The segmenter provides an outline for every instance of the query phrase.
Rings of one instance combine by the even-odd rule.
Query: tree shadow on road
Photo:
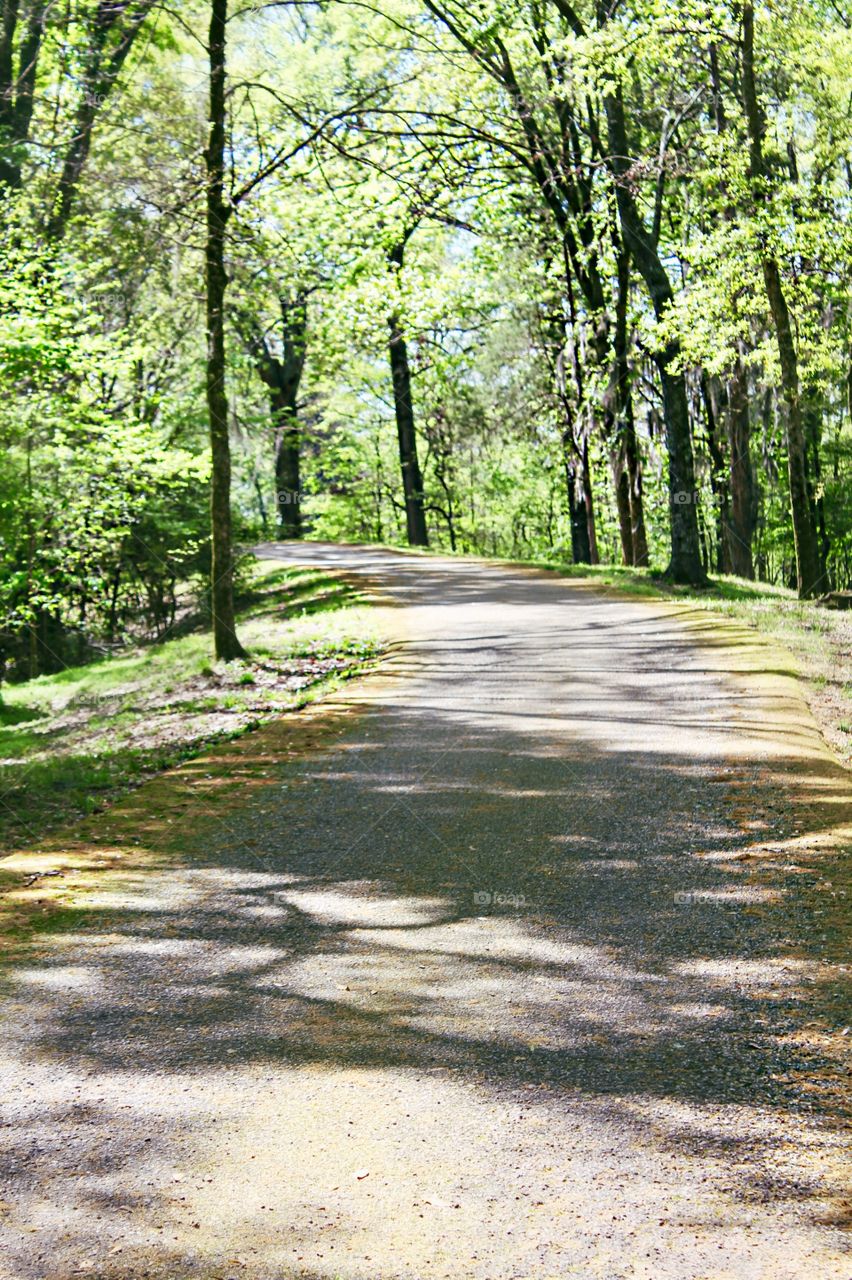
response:
[[[843,853],[833,834],[849,819],[848,776],[794,723],[781,743],[764,698],[742,691],[735,726],[726,716],[726,697],[706,681],[673,705],[669,634],[644,697],[624,716],[635,684],[611,677],[614,639],[606,663],[585,665],[578,704],[556,714],[524,690],[521,671],[507,693],[506,649],[482,635],[442,642],[443,703],[418,683],[436,656],[429,644],[404,653],[381,678],[383,700],[313,712],[305,730],[291,721],[219,748],[138,793],[108,819],[88,824],[73,847],[80,887],[7,957],[12,1037],[45,1071],[123,1080],[137,1119],[129,1131],[120,1127],[115,1097],[81,1115],[65,1095],[25,1098],[5,1133],[24,1200],[38,1183],[108,1220],[165,1214],[159,1157],[169,1147],[169,1125],[202,1132],[210,1122],[201,1098],[166,1122],[148,1097],[165,1076],[194,1095],[194,1084],[268,1067],[294,1080],[303,1070],[439,1075],[499,1103],[538,1106],[572,1124],[612,1122],[646,1149],[730,1164],[736,1202],[807,1205],[818,1222],[843,1213],[838,1186],[819,1164],[837,1145],[839,1032],[850,1020],[839,963],[844,942]],[[99,1256],[98,1276],[145,1274],[102,1259],[96,1228],[65,1226],[77,1251]],[[789,1121],[807,1124],[815,1160],[777,1157]],[[140,1163],[153,1171],[149,1199],[136,1208],[119,1184]],[[202,1262],[182,1245],[155,1275],[193,1275]],[[469,698],[471,645],[484,665],[485,683]],[[701,730],[704,754],[675,749],[680,738]],[[728,755],[728,741],[745,736],[756,746],[747,758]],[[33,1254],[19,1261],[22,1277],[49,1273]],[[632,649],[628,638],[616,658],[628,672]],[[412,692],[395,700],[397,681]]]

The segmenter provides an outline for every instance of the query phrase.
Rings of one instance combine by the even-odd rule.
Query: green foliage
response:
[[[229,25],[229,368],[236,538],[245,545],[276,533],[275,424],[270,392],[245,336],[250,327],[282,356],[281,298],[305,297],[309,322],[298,408],[303,515],[313,536],[403,542],[405,523],[388,355],[389,319],[395,315],[408,347],[426,514],[433,546],[523,558],[571,554],[568,472],[587,456],[599,557],[619,562],[623,552],[613,478],[623,463],[624,416],[613,408],[620,235],[606,128],[606,96],[619,89],[630,124],[628,185],[674,285],[668,313],[658,318],[632,267],[624,296],[625,359],[641,470],[650,564],[662,569],[669,555],[668,460],[655,352],[677,342],[687,381],[703,554],[711,572],[722,562],[720,495],[729,490],[732,455],[724,400],[735,364],[745,369],[756,496],[753,554],[759,575],[786,584],[795,572],[778,357],[760,269],[767,249],[777,255],[794,327],[815,518],[826,545],[826,586],[852,582],[852,428],[849,410],[851,220],[849,34],[832,5],[779,3],[757,11],[757,72],[769,176],[751,177],[741,93],[739,11],[672,0],[641,0],[613,11],[561,6],[487,2],[475,10],[392,0],[378,11],[340,5],[236,10]],[[51,10],[38,63],[30,131],[16,142],[0,120],[0,624],[8,676],[23,677],[183,623],[177,601],[189,583],[204,605],[208,559],[202,219],[205,55],[193,36],[208,16],[195,4],[153,14],[98,115],[63,240],[50,240],[45,226],[75,131],[92,35],[90,6],[65,25]],[[567,200],[535,172],[540,158],[566,154],[577,185]],[[708,387],[722,407],[713,437],[707,413]],[[601,298],[592,306],[582,280],[597,271]],[[498,74],[509,59],[515,87]]]
[[[5,656],[16,664],[18,674],[57,669],[70,656],[80,656],[91,643],[115,641],[131,625],[157,631],[174,618],[176,583],[199,571],[205,536],[204,500],[206,464],[202,455],[169,444],[170,424],[142,411],[135,383],[145,347],[130,329],[107,332],[87,293],[87,277],[72,257],[29,241],[21,224],[10,219],[1,233],[6,265],[0,284],[0,430],[4,497],[0,503],[0,612]]]

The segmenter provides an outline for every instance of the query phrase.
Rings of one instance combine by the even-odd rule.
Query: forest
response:
[[[550,562],[643,566],[696,588],[724,574],[792,587],[805,599],[845,590],[852,582],[850,293],[852,144],[850,15],[835,1],[709,4],[699,0],[270,0],[178,0],[4,0],[0,53],[0,467],[0,661],[5,680],[25,680],[171,630],[190,588],[208,611],[220,660],[242,655],[233,606],[248,547],[273,538],[370,541]]]
[[[850,893],[852,709],[852,0],[0,0],[0,1257],[10,1280],[849,1280]]]

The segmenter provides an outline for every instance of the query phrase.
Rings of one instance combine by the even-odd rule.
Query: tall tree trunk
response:
[[[583,438],[581,456],[582,497],[587,528],[587,537],[589,552],[589,563],[595,565],[599,564],[599,556],[597,542],[593,494],[588,433]]]
[[[756,497],[750,450],[750,422],[747,373],[744,360],[744,343],[740,340],[732,372],[728,380],[726,395],[726,415],[729,452],[729,479],[730,497],[727,531],[731,573],[750,579],[754,578],[752,543],[756,520]],[[716,43],[710,43],[709,50],[712,92],[716,130],[720,137],[727,133],[728,125]],[[725,222],[733,223],[737,211],[733,202],[726,198],[724,214]],[[727,194],[727,184],[722,182],[719,188]],[[735,301],[734,313],[739,309]]]
[[[235,320],[244,342],[255,363],[260,378],[270,391],[270,405],[274,434],[274,454],[278,534],[284,538],[301,538],[303,531],[301,508],[301,435],[298,417],[298,394],[305,363],[308,317],[306,295],[300,291],[290,295],[282,294],[279,299],[281,314],[281,356],[275,354],[264,331],[252,315],[238,314]]]
[[[825,505],[821,481],[820,444],[821,439],[823,402],[822,397],[818,391],[813,391],[806,398],[803,413],[806,449],[810,457],[809,488],[809,496],[813,523],[816,531],[821,575],[824,580],[824,590],[830,589],[831,583],[828,567],[830,545],[825,516]]]
[[[728,382],[727,401],[727,417],[730,458],[730,515],[729,542],[732,573],[742,577],[754,580],[752,543],[756,520],[755,486],[750,451],[750,422],[747,374],[743,360],[738,355]]]
[[[425,514],[422,475],[419,466],[411,389],[411,379],[407,348],[403,334],[401,316],[394,310],[388,321],[390,332],[389,350],[400,461],[406,516],[407,539],[410,546],[429,546]],[[399,270],[403,265],[404,244],[404,240],[393,248],[389,256],[391,264]]]
[[[15,40],[19,17],[18,0],[4,0],[0,30],[0,183],[14,189],[20,188],[23,154],[29,135],[34,102],[34,89],[41,45],[49,6],[39,0],[35,0],[28,9],[24,31],[16,55]]]
[[[632,537],[633,563],[634,567],[646,567],[648,563],[648,550],[644,514],[643,483],[641,461],[635,429],[632,400],[632,396],[628,391],[628,397],[623,409],[623,431],[624,455],[629,483],[629,496]]]
[[[282,357],[275,361],[277,380],[277,405],[274,399],[276,434],[275,471],[280,535],[285,538],[301,539],[303,532],[301,505],[301,434],[298,416],[298,394],[305,362],[308,318],[306,297],[302,292],[289,297],[284,295],[279,298],[282,329]]]
[[[622,563],[626,566],[632,566],[634,562],[633,534],[630,507],[630,484],[622,449],[613,464],[613,475],[619,526],[619,530],[622,553]]]
[[[563,433],[563,451],[572,545],[572,559],[574,564],[591,564],[591,550],[589,538],[589,528],[582,479],[582,462],[578,456],[573,437],[573,432],[570,427]]]
[[[696,585],[706,584],[706,577],[701,558],[697,517],[695,476],[685,375],[672,369],[680,354],[680,344],[671,341],[655,358],[662,384],[664,417],[669,464],[669,505],[671,529],[671,559],[667,572],[674,582]]]
[[[563,316],[559,322],[561,354],[555,363],[557,391],[570,424],[567,446],[576,460],[568,463],[569,474],[576,478],[568,481],[569,510],[573,528],[575,519],[585,519],[586,531],[571,538],[576,562],[598,564],[598,556],[593,487],[589,451],[590,423],[578,431],[564,372],[564,348],[570,341],[571,363],[576,389],[576,402],[582,412],[584,401],[584,373],[579,355],[578,336],[581,331],[581,322],[575,302],[571,256],[563,236],[565,290],[569,308],[567,320]],[[606,322],[593,327],[590,346],[597,363],[603,366],[609,346]],[[598,308],[602,314],[603,300],[601,293]],[[611,420],[612,416],[605,406],[604,416]]]
[[[655,356],[662,387],[667,448],[669,457],[669,505],[671,532],[671,557],[667,573],[676,583],[703,585],[707,579],[702,564],[695,502],[695,476],[685,377],[676,367],[681,353],[679,343],[672,338]],[[609,136],[610,164],[615,185],[617,204],[624,242],[646,286],[657,318],[662,319],[668,311],[673,297],[671,284],[658,252],[654,236],[647,231],[633,196],[628,175],[630,166],[623,99],[619,89],[607,96],[605,104]]]
[[[282,538],[297,539],[302,536],[300,463],[300,437],[295,404],[279,392],[273,395],[273,411],[276,428],[275,475],[278,512],[279,534]]]
[[[211,600],[215,654],[218,659],[227,661],[246,656],[236,634],[233,592],[233,561],[230,495],[231,465],[225,371],[224,305],[227,282],[225,267],[225,236],[229,212],[224,202],[225,111],[227,0],[211,0],[209,37],[209,136],[204,155],[206,170],[206,248],[205,261],[207,344],[206,383],[212,465],[211,488]]]
[[[719,381],[715,376],[712,380],[703,372],[701,379],[701,396],[704,403],[707,426],[707,439],[711,465],[710,472],[711,488],[714,506],[716,530],[716,571],[725,574],[732,573],[731,542],[730,497],[725,476],[726,462],[723,444],[720,406]]]
[[[80,97],[71,138],[67,148],[59,181],[56,201],[48,222],[48,238],[61,241],[66,231],[80,178],[90,151],[95,122],[104,103],[112,92],[140,29],[153,6],[154,0],[99,0],[92,22],[89,45],[86,50]],[[211,50],[211,79],[213,54]],[[115,42],[109,47],[111,36]]]
[[[614,338],[615,380],[615,396],[618,448],[616,479],[622,535],[622,553],[625,564],[641,567],[647,566],[648,554],[644,515],[641,462],[635,430],[629,361],[627,321],[630,281],[630,255],[622,249],[617,258],[618,289]],[[629,540],[621,518],[621,506],[626,496],[627,501],[626,514],[629,519]],[[626,480],[626,494],[621,492]]]
[[[809,485],[806,448],[802,421],[797,358],[791,323],[778,264],[773,256],[763,262],[763,273],[778,344],[783,397],[786,409],[786,432],[791,510],[796,558],[797,592],[802,599],[817,595],[823,578],[816,534],[809,499]]]
[[[762,261],[764,283],[776,337],[781,375],[782,392],[786,410],[786,434],[791,512],[796,559],[797,590],[801,599],[817,595],[823,579],[816,533],[808,496],[808,469],[800,393],[798,359],[791,320],[778,260],[771,250],[765,248]],[[758,100],[754,68],[754,5],[748,0],[742,9],[742,93],[750,147],[750,174],[754,183],[762,186],[761,199],[766,199],[766,185],[769,180],[763,153],[764,119]]]

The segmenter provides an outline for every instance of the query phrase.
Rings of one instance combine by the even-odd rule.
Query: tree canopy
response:
[[[154,0],[5,0],[0,49],[0,422],[3,480],[0,530],[2,661],[18,678],[55,668],[137,632],[158,636],[174,625],[180,590],[193,582],[210,605],[218,657],[241,652],[233,621],[233,579],[239,548],[273,536],[366,539],[500,555],[651,566],[693,586],[724,572],[792,585],[811,598],[852,583],[850,292],[852,163],[851,18],[834,0],[704,5],[684,0],[481,0],[406,0],[162,5]]]

